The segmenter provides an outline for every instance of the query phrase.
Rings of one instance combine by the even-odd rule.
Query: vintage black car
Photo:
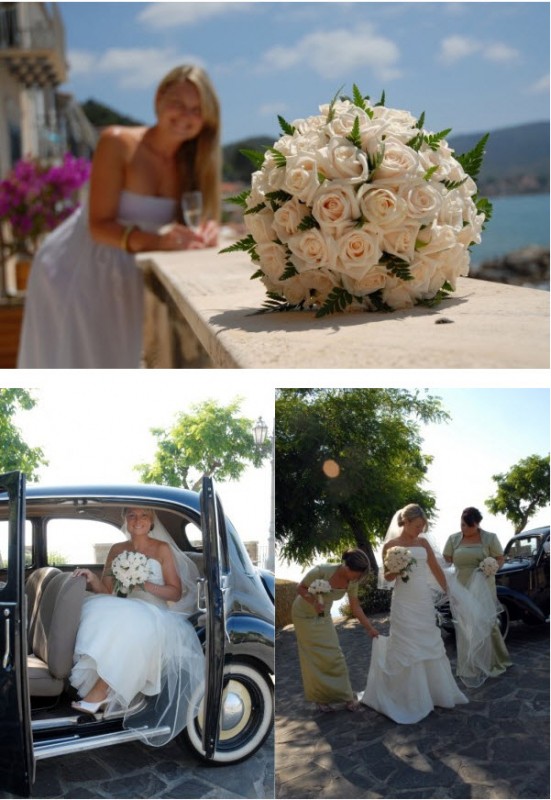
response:
[[[80,612],[74,591],[62,594],[76,565],[101,572],[110,545],[124,538],[120,530],[123,506],[152,507],[180,548],[198,565],[201,577],[197,587],[198,612],[190,618],[206,653],[205,693],[180,737],[197,756],[212,763],[234,764],[248,757],[264,743],[273,725],[274,623],[274,575],[255,568],[230,521],[225,517],[211,478],[204,478],[200,493],[165,486],[26,488],[24,475],[12,473],[0,477],[0,785],[4,791],[30,797],[37,761],[137,739],[135,732],[124,729],[120,718],[98,719],[74,711],[69,703],[76,698],[67,680],[73,656],[65,642],[75,640]],[[42,626],[41,646],[36,648],[36,626]]]
[[[511,621],[521,620],[527,624],[540,624],[549,622],[549,560],[550,528],[547,526],[521,532],[510,539],[504,550],[505,561],[495,576],[497,597],[500,604],[498,620],[503,637],[507,637]],[[437,622],[444,630],[453,631],[453,621],[450,614],[449,604],[443,603],[437,609]]]

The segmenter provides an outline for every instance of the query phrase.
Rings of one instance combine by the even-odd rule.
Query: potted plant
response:
[[[89,160],[66,153],[61,162],[51,163],[35,158],[27,158],[19,161],[4,180],[0,181],[0,222],[3,228],[1,243],[4,255],[13,258],[16,266],[17,291],[24,291],[33,257],[43,237],[54,229],[79,206],[78,191],[90,176],[91,166]]]

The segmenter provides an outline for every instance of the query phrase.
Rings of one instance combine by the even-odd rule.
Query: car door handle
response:
[[[197,601],[196,603],[198,611],[203,613],[206,612],[206,601],[205,588],[206,578],[199,578],[197,581]]]
[[[8,609],[4,609],[5,625],[5,650],[4,655],[2,661],[2,667],[4,670],[7,669],[10,663],[10,658],[11,654],[10,649],[10,613]]]

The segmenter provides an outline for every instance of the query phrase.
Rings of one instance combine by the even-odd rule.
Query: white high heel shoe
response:
[[[107,697],[97,703],[92,703],[82,700],[76,702],[72,702],[72,708],[76,710],[93,716],[97,714],[106,707],[109,701]]]

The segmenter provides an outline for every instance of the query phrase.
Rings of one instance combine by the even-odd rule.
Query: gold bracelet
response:
[[[128,225],[124,230],[122,236],[120,245],[122,250],[129,253],[128,243],[129,237],[134,230],[138,230],[136,225]]]

